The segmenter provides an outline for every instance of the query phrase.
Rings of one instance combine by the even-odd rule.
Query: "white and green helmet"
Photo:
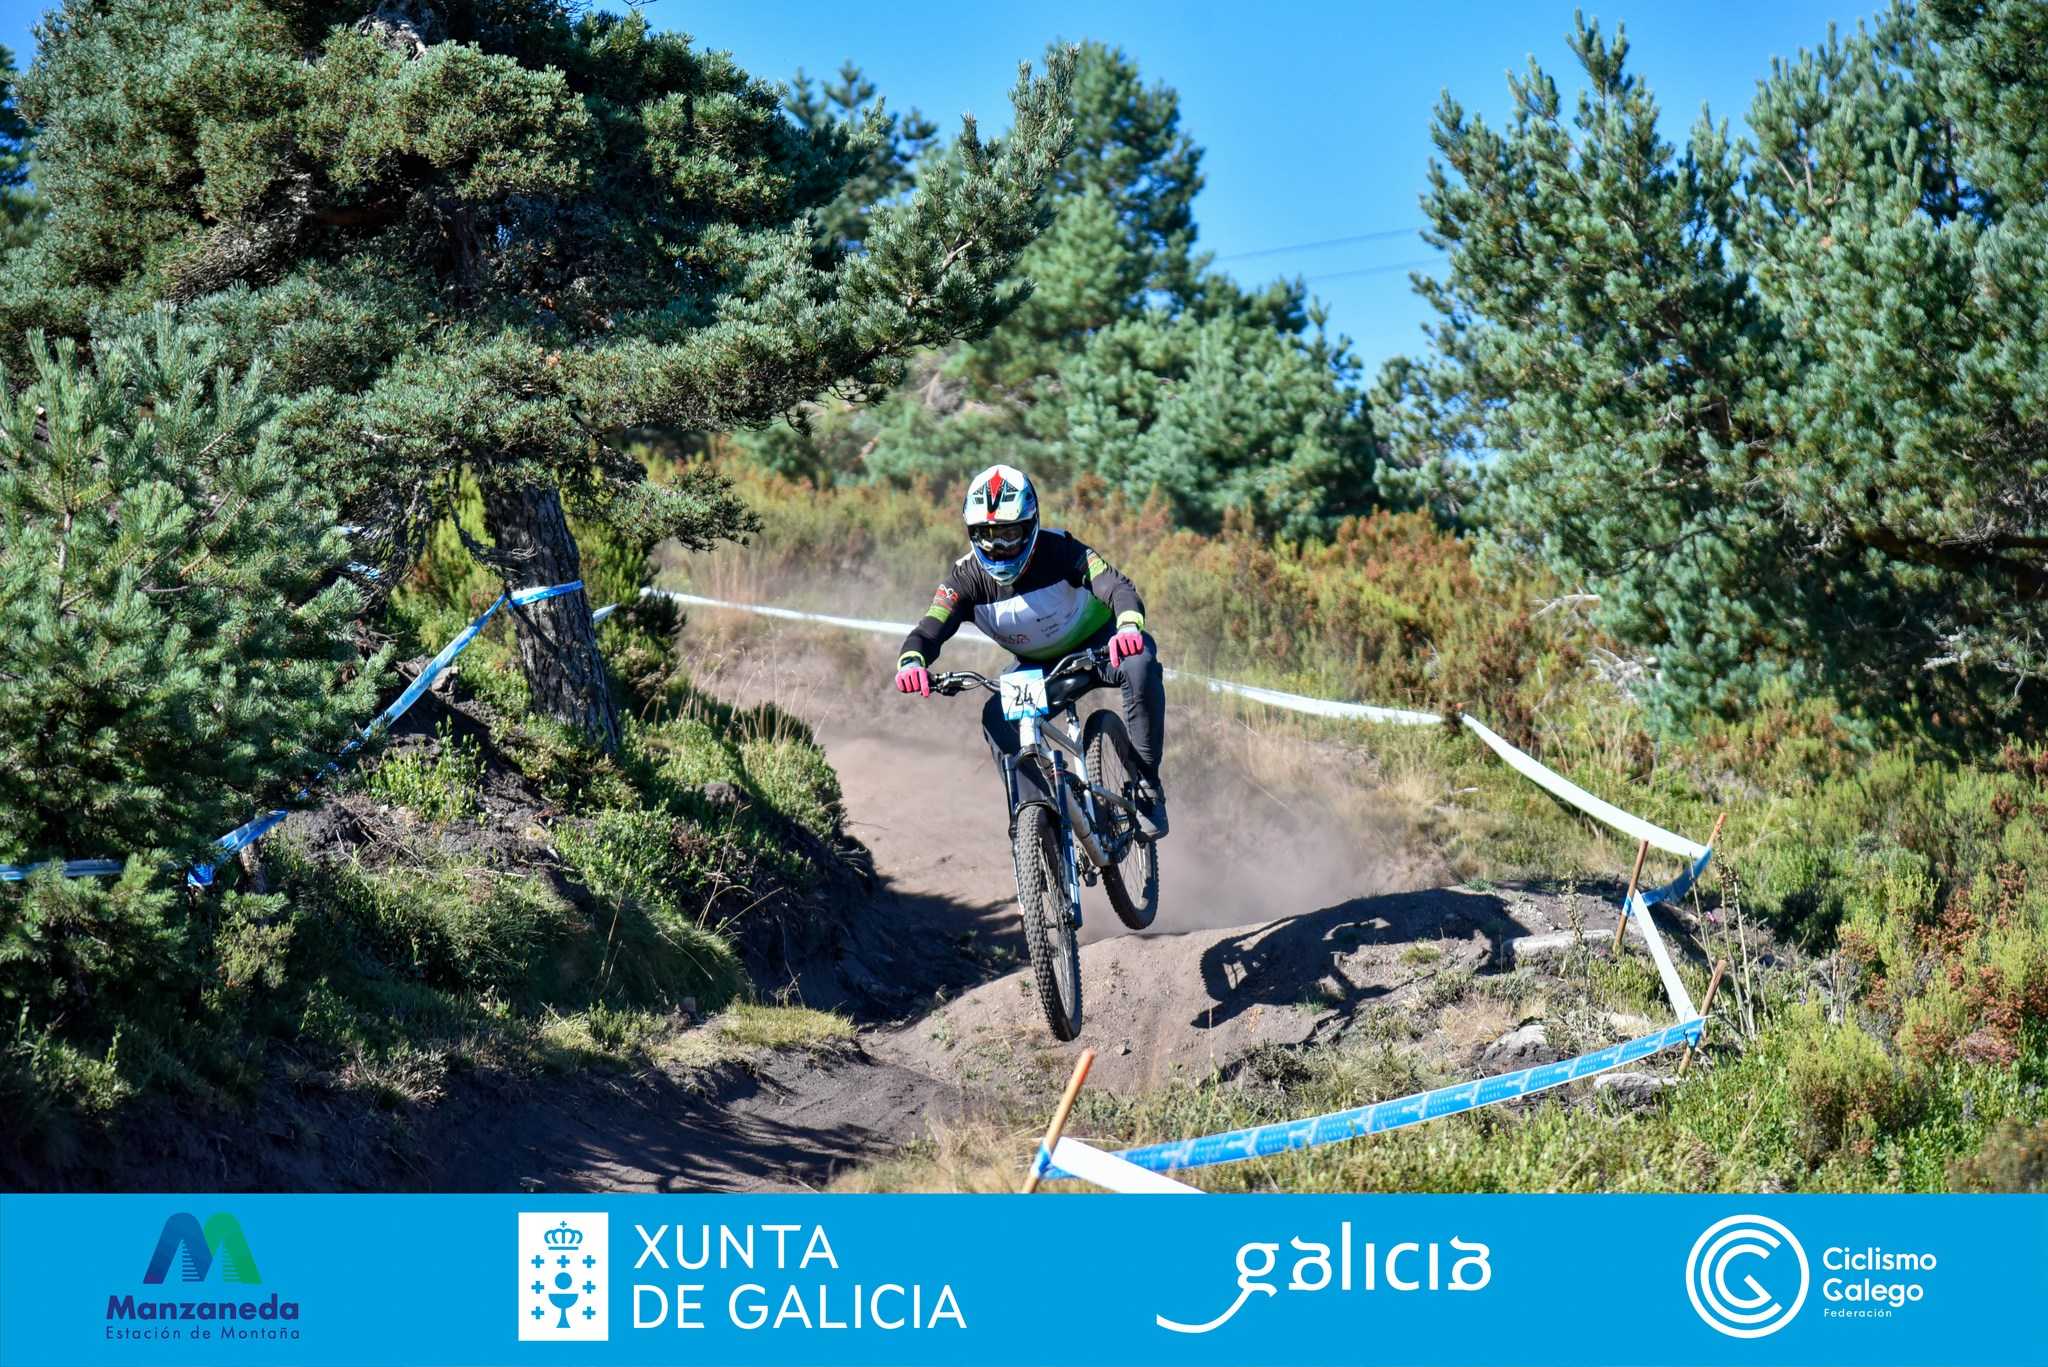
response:
[[[994,465],[978,474],[969,484],[963,514],[973,552],[983,569],[999,583],[1010,583],[1020,575],[1029,561],[1039,529],[1038,499],[1031,481],[1020,471],[1008,465]]]

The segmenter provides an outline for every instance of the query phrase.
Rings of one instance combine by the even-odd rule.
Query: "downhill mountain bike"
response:
[[[1146,929],[1156,916],[1158,897],[1158,845],[1138,835],[1134,805],[1139,770],[1122,716],[1113,709],[1097,710],[1082,721],[1075,703],[1086,692],[1113,684],[1106,650],[1095,649],[1068,655],[1049,670],[1021,669],[992,678],[966,670],[932,676],[933,692],[951,696],[971,687],[995,693],[1019,732],[1018,756],[1004,767],[1011,813],[1010,833],[1019,905],[1039,999],[1052,1034],[1062,1041],[1077,1037],[1083,1018],[1078,946],[1082,886],[1100,882],[1119,919],[1132,930]],[[1037,783],[1020,782],[1019,770],[1030,765]]]

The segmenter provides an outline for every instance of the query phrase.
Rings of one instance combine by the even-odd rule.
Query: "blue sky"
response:
[[[1039,57],[1049,38],[1095,38],[1125,47],[1147,76],[1180,90],[1184,125],[1204,148],[1207,185],[1196,205],[1201,243],[1243,279],[1303,274],[1371,371],[1387,355],[1419,349],[1427,310],[1410,292],[1406,269],[1389,269],[1432,255],[1418,239],[1403,237],[1246,257],[1237,254],[1415,227],[1429,153],[1428,120],[1441,90],[1448,89],[1470,110],[1495,118],[1509,106],[1504,76],[1534,55],[1571,95],[1579,86],[1563,37],[1571,29],[1574,0],[1439,0],[1435,3],[1219,4],[1196,0],[1130,0],[1116,4],[1052,0],[1016,8],[919,2],[853,6],[837,0],[652,0],[643,8],[655,23],[729,50],[756,75],[784,80],[799,67],[826,74],[849,56],[862,65],[896,107],[916,105],[950,131],[967,110],[995,129],[1007,123],[1007,91],[1019,59]],[[1660,98],[1667,137],[1680,144],[1704,102],[1738,125],[1771,58],[1822,41],[1831,19],[1850,29],[1874,0],[1578,0],[1607,29],[1626,23],[1634,67]],[[40,4],[0,0],[0,38],[24,58]]]

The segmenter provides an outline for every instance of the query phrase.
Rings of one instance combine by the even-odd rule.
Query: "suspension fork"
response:
[[[1035,754],[1040,759],[1042,776],[1049,780],[1051,790],[1047,795],[1061,836],[1062,872],[1071,919],[1077,928],[1081,922],[1080,875],[1078,841],[1084,839],[1093,840],[1093,830],[1078,830],[1073,820],[1071,784],[1060,747],[1065,746],[1080,755],[1078,744],[1054,730],[1043,729],[1039,717],[1025,717],[1018,720],[1020,762],[1024,754]],[[1016,791],[1014,775],[1011,775],[1013,806]]]
[[[1076,827],[1072,818],[1069,778],[1063,756],[1054,748],[1050,754],[1055,814],[1062,836],[1063,877],[1071,921],[1078,928],[1082,922],[1079,841],[1084,835]]]

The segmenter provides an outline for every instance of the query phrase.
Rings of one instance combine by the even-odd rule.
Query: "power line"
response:
[[[1419,227],[1385,230],[1350,236],[1227,254],[1216,257],[1217,262],[1249,259],[1310,250],[1411,236],[1420,232]]]
[[[1443,257],[1432,257],[1362,268],[1306,277],[1303,283],[1310,283],[1354,277],[1383,274],[1441,264]]]

